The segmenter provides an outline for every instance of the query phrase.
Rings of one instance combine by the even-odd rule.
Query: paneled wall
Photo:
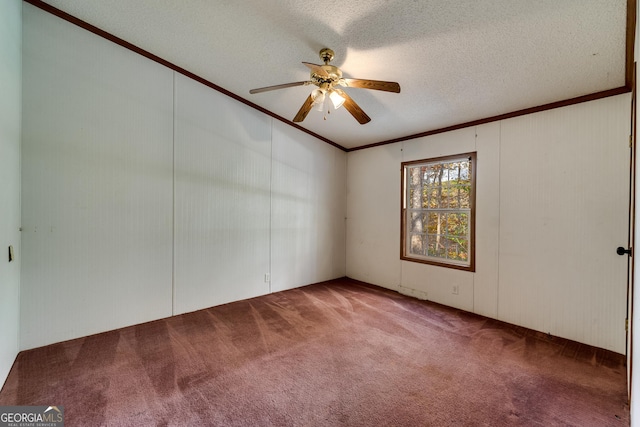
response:
[[[346,256],[348,276],[356,279],[375,284],[391,289],[397,289],[401,282],[400,243],[400,184],[399,180],[402,157],[402,147],[399,143],[349,153],[347,157],[347,249]]]
[[[615,248],[627,242],[629,135],[630,95],[613,97],[366,150],[351,152],[348,156],[348,188],[347,275],[406,293],[534,329],[623,353],[625,349],[624,321],[626,314],[626,259],[615,254]],[[472,273],[399,260],[400,224],[400,162],[460,153],[478,151],[476,241],[476,272]],[[452,294],[453,286],[458,286],[460,294]]]
[[[22,272],[20,348],[24,349],[194,310],[345,275],[344,229],[346,154],[297,130],[287,129],[269,117],[185,77],[33,7],[25,3],[24,30],[24,111],[22,216],[24,251]],[[305,242],[293,240],[303,225]],[[308,154],[299,158],[286,152]],[[306,250],[291,246],[304,243]]]
[[[623,96],[512,119],[502,122],[500,162],[500,266],[499,319],[518,324],[624,353],[625,337],[627,258],[615,254],[616,247],[627,245],[629,190],[629,119],[630,96]]]
[[[172,314],[173,128],[173,72],[161,66],[26,4],[24,11],[22,215],[23,252],[21,298],[21,349],[29,348],[168,316]]]
[[[270,118],[200,84],[181,75],[176,75],[175,178],[175,309],[177,314],[268,293],[270,288],[263,278],[269,271],[271,143],[270,138]]]
[[[21,32],[22,20],[21,16],[22,4],[21,0],[5,0],[0,3],[0,216],[0,387],[4,382],[18,351],[19,317],[19,297],[21,252],[20,237],[20,155],[21,115],[21,53],[22,37]],[[8,246],[13,246],[15,258],[9,263]]]
[[[280,122],[273,121],[273,156],[271,224],[272,291],[279,291],[344,276],[346,271],[345,253],[346,171],[346,154],[307,135],[302,135],[294,129]]]

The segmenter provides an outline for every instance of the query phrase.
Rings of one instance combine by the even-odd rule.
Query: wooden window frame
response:
[[[450,268],[472,272],[475,272],[475,241],[476,219],[476,192],[477,152],[468,152],[454,155],[403,162],[401,164],[401,226],[400,259],[407,261]],[[406,243],[407,235],[407,208],[406,191],[407,177],[405,173],[407,166],[428,163],[436,163],[459,159],[469,157],[471,164],[470,220],[469,247],[469,265],[464,265],[437,258],[430,259],[418,258],[408,255]]]

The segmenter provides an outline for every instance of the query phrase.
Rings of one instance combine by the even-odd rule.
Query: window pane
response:
[[[448,194],[449,201],[448,201],[450,209],[451,208],[459,208],[460,206],[460,190],[459,186],[456,184],[451,186],[449,191]]]
[[[445,248],[442,236],[435,234],[428,234],[428,255],[434,257],[444,258],[446,254]]]
[[[460,197],[460,206],[458,207],[468,209],[472,206],[470,206],[470,201],[471,189],[470,185],[462,185],[459,187]]]
[[[409,229],[411,233],[421,233],[423,228],[422,221],[423,216],[421,212],[411,212],[410,214]]]
[[[459,238],[453,238],[449,237],[448,240],[448,246],[447,258],[450,259],[460,261],[466,261],[468,257],[468,240]]]
[[[468,229],[468,214],[461,212],[456,212],[448,214],[446,226],[447,230],[447,234],[455,236],[466,236]]]
[[[422,234],[414,234],[411,236],[410,247],[410,253],[414,255],[425,255],[424,238]]]
[[[424,207],[426,208],[435,209],[440,208],[439,187],[436,187],[430,186],[427,190],[428,201]]]
[[[431,234],[435,234],[438,233],[438,229],[441,223],[440,220],[439,214],[435,212],[429,212],[428,215],[428,221],[427,232]]]
[[[421,208],[422,206],[422,198],[420,193],[420,189],[421,188],[418,187],[414,188],[410,188],[408,197],[409,199],[409,207],[414,209]]]

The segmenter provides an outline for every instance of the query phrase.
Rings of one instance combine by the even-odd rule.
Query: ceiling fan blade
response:
[[[348,87],[361,88],[378,90],[399,93],[400,91],[400,87],[399,83],[395,82],[382,81],[361,79],[351,79],[345,78],[344,80],[347,86]]]
[[[359,106],[347,93],[340,89],[334,89],[335,93],[336,92],[346,100],[343,105],[360,124],[365,124],[371,121],[371,119]]]
[[[329,73],[320,65],[310,63],[306,62],[301,62],[305,65],[318,75],[325,77],[329,77]]]
[[[310,94],[296,115],[293,120],[293,122],[302,122],[306,117],[312,108],[314,104],[314,100]]]
[[[250,94],[254,94],[268,91],[286,88],[305,85],[312,83],[308,81],[301,81],[299,82],[294,82],[290,83],[271,86],[254,89],[251,89],[249,92]]]

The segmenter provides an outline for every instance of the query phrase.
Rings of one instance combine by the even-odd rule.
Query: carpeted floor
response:
[[[143,426],[147,425],[208,426],[629,426],[624,356],[535,332],[346,279],[339,279],[39,348],[20,353],[0,394],[0,405],[64,405],[66,426]]]

